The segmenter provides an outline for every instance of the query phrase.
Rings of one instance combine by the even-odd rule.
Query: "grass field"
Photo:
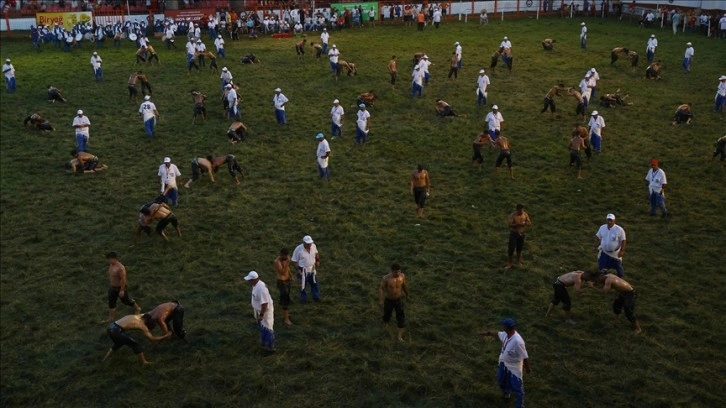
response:
[[[186,75],[182,37],[175,52],[155,41],[163,66],[146,67],[161,116],[154,141],[147,140],[136,104],[127,102],[126,80],[135,67],[132,42],[102,48],[105,82],[95,84],[89,62],[91,47],[65,53],[48,46],[38,53],[24,37],[3,38],[1,58],[11,57],[17,70],[18,91],[0,97],[1,356],[0,399],[2,407],[185,406],[489,407],[503,405],[494,377],[500,345],[476,335],[480,329],[495,329],[503,316],[517,318],[534,373],[525,377],[526,401],[532,407],[724,407],[723,312],[724,168],[710,158],[714,141],[725,133],[726,115],[712,113],[717,78],[725,73],[726,42],[657,30],[664,80],[644,80],[646,31],[625,22],[589,20],[589,49],[583,52],[578,43],[579,21],[554,18],[473,24],[451,23],[421,32],[399,26],[331,33],[345,60],[356,62],[360,75],[333,81],[327,61],[295,60],[294,39],[227,42],[228,66],[241,86],[242,118],[252,131],[245,143],[230,145],[225,134],[228,124],[218,103],[219,78],[206,71]],[[553,281],[562,272],[597,267],[591,238],[611,211],[627,232],[626,279],[638,288],[642,335],[634,336],[625,318],[612,320],[611,297],[591,292],[574,298],[574,327],[561,321],[561,310],[544,320]],[[291,305],[292,327],[285,326],[277,309],[277,355],[261,358],[244,273],[257,269],[277,301],[272,262],[281,247],[294,248],[306,233],[313,236],[321,253],[322,304]],[[104,253],[115,249],[129,272],[129,291],[145,309],[178,298],[187,310],[188,342],[173,340],[145,347],[153,366],[142,368],[127,347],[100,363],[110,343],[105,331],[107,277]],[[229,154],[236,154],[247,175],[239,187],[221,170],[214,185],[204,176],[181,194],[178,216],[184,236],[143,238],[140,245],[131,247],[138,208],[157,194],[156,171],[164,156],[171,156],[187,180],[192,157]],[[542,97],[558,81],[574,87],[591,66],[600,71],[599,93],[622,90],[635,105],[599,110],[606,121],[602,153],[585,166],[583,181],[567,165],[567,143],[574,121],[575,100],[560,97],[555,121],[540,113]],[[488,110],[475,107],[476,76],[505,34],[514,44],[514,72],[508,73],[500,66],[491,79],[489,103],[499,105],[512,147],[516,179],[494,172],[495,152],[486,150],[483,171],[470,166],[471,144]],[[397,345],[381,327],[376,288],[392,262],[399,262],[408,276],[412,300],[407,306],[406,345]],[[102,174],[70,175],[63,168],[75,143],[71,123],[76,110],[83,109],[92,122],[90,148],[110,169]],[[337,97],[347,110],[343,138],[331,141],[332,183],[320,183],[315,169],[315,133],[329,131],[328,111]],[[522,202],[534,222],[527,235],[524,267],[505,271],[508,214]],[[649,218],[644,177],[654,156],[668,175],[669,219]],[[354,146],[354,97],[370,89],[381,97],[372,109],[370,144]],[[424,220],[417,219],[407,180],[418,162],[428,166],[433,189]],[[411,55],[422,50],[432,58],[432,81],[421,98],[411,99],[408,79]],[[191,126],[191,88],[209,94],[209,120]],[[624,59],[610,67],[609,52],[615,46],[628,46],[641,53],[641,66],[633,73]],[[271,99],[277,86],[288,96],[288,126],[276,126]],[[454,41],[463,43],[464,67],[457,81],[445,79]],[[22,118],[35,111],[49,119],[58,130],[46,135],[22,126]],[[675,127],[670,124],[676,105],[693,102],[694,125]],[[435,118],[432,108],[437,97],[448,101],[463,117]],[[697,60],[688,76],[679,68],[686,41],[693,41]],[[399,55],[399,85],[392,91],[385,68],[391,54]],[[50,104],[45,99],[47,83],[59,87],[70,102]],[[251,50],[263,63],[244,67],[236,59]],[[555,52],[543,53],[539,42],[546,37],[557,39]],[[119,317],[133,310],[119,304]]]

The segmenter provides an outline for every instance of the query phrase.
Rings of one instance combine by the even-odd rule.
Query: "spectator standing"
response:
[[[359,111],[357,112],[356,131],[356,144],[363,144],[367,142],[369,134],[370,126],[370,114],[367,110],[365,103],[360,103],[358,107],[359,107]]]
[[[682,65],[686,73],[690,72],[691,67],[694,56],[694,49],[691,42],[687,42],[686,47],[687,45],[686,51],[685,49],[684,57],[682,61]]]
[[[159,113],[154,103],[150,100],[152,96],[146,95],[144,98],[145,101],[140,105],[138,113],[142,115],[146,132],[149,139],[152,139],[154,135],[154,130],[157,118],[159,117]]]
[[[323,133],[318,133],[316,136],[316,140],[318,140],[318,144],[316,156],[317,156],[317,165],[320,179],[326,181],[330,181],[329,158],[331,150],[328,142],[325,137]]]
[[[89,131],[90,121],[84,114],[83,110],[78,110],[76,116],[73,121],[72,125],[75,129],[75,134],[77,145],[76,151],[80,152],[88,152],[88,143],[90,135]]]
[[[658,45],[658,41],[655,35],[656,34],[651,34],[651,35],[647,43],[646,51],[648,64],[652,64],[654,60],[654,56]]]
[[[162,165],[159,166],[158,174],[158,179],[161,185],[161,193],[166,199],[171,201],[174,206],[177,206],[178,202],[178,191],[177,178],[179,178],[178,182],[182,184],[181,173],[176,165],[171,163],[170,157],[165,157]]]
[[[662,216],[664,219],[668,214],[665,203],[665,195],[664,188],[667,183],[666,173],[659,166],[659,161],[653,158],[650,162],[651,168],[646,175],[645,180],[648,186],[649,190],[650,213],[651,217],[656,215],[657,208],[661,208]]]
[[[488,97],[487,89],[490,84],[490,80],[486,73],[484,69],[479,70],[479,76],[477,82],[478,87],[477,92],[477,106],[487,106],[487,95]]]
[[[585,21],[581,23],[580,44],[582,49],[585,50],[587,49],[587,27]]]
[[[602,131],[605,126],[605,122],[602,116],[599,116],[597,109],[591,113],[591,118],[588,125],[589,127],[590,138],[593,151],[597,153],[601,152]]]
[[[243,279],[248,282],[252,288],[251,297],[251,303],[254,315],[260,331],[260,339],[262,346],[262,354],[266,356],[275,353],[274,317],[274,310],[273,301],[266,284],[260,280],[258,273],[255,271],[250,271]]]
[[[96,82],[101,82],[104,80],[101,66],[102,60],[100,56],[97,52],[93,52],[92,56],[90,60],[90,64],[91,64],[93,69]]]
[[[289,101],[287,97],[281,93],[281,88],[275,88],[275,95],[273,98],[273,102],[275,109],[275,115],[278,125],[286,125],[286,117],[285,104]]]
[[[12,93],[16,91],[16,86],[15,69],[11,62],[9,58],[5,60],[5,64],[1,67],[6,80],[6,85],[7,85],[6,89],[8,93]]]
[[[309,284],[313,301],[320,302],[320,292],[319,285],[317,281],[317,268],[320,264],[320,257],[316,245],[311,236],[307,235],[303,237],[303,243],[296,247],[291,258],[293,265],[297,269],[298,279],[301,286],[300,297],[301,302],[306,303],[308,300],[306,289]]]
[[[622,257],[625,251],[627,241],[624,229],[615,223],[615,215],[611,213],[606,216],[606,223],[600,227],[595,236],[595,242],[599,251],[598,260],[598,271],[605,273],[610,269],[615,269],[618,277],[623,277],[624,273],[622,265]]]
[[[719,76],[719,83],[716,94],[715,99],[714,112],[723,112],[726,105],[726,75]]]

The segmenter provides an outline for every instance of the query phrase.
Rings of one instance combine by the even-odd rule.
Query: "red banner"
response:
[[[191,9],[169,10],[165,10],[164,13],[165,18],[170,18],[175,21],[179,21],[179,20],[196,22],[200,21],[203,17],[216,14],[216,10],[213,8],[203,8],[199,9]]]

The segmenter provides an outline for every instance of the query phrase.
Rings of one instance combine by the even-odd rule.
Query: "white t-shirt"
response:
[[[720,81],[717,89],[717,93],[722,96],[726,96],[726,81]]]
[[[9,63],[5,63],[2,68],[4,74],[7,79],[13,78],[15,70],[13,65]]]
[[[361,108],[357,113],[357,127],[362,131],[366,133],[368,132],[368,118],[370,118],[370,114],[367,110],[363,110]]]
[[[321,168],[327,168],[328,166],[329,157],[323,157],[331,151],[328,141],[326,139],[322,139],[319,143],[317,149],[317,161]]]
[[[457,45],[455,49],[455,52],[457,56],[457,60],[461,60],[462,58],[462,47],[461,45]]]
[[[658,45],[658,42],[656,38],[649,38],[648,42],[647,43],[646,51],[655,51]]]
[[[337,106],[334,105],[331,109],[331,121],[337,126],[342,126],[342,121],[344,113],[344,109],[341,105],[337,105]]]
[[[423,85],[424,73],[421,69],[417,70],[414,70],[413,74],[412,72],[413,83],[417,84],[417,85],[421,86]]]
[[[601,115],[600,117],[599,114],[596,118],[591,116],[589,123],[590,130],[590,134],[594,133],[599,136],[602,136],[602,130],[605,126],[605,124],[604,120]]]
[[[96,55],[95,55],[91,57],[90,62],[90,63],[94,69],[100,68],[102,60],[100,56]]]
[[[288,99],[284,94],[280,93],[276,94],[273,98],[275,109],[281,110],[285,110],[284,104],[288,102]]]
[[[186,43],[186,50],[187,54],[193,54],[196,52],[196,48],[194,44],[190,41]]]
[[[84,115],[84,116],[75,116],[72,124],[74,127],[78,125],[81,125],[85,127],[75,128],[75,134],[81,134],[87,136],[89,136],[89,130],[88,126],[92,125],[91,124],[89,119]]]
[[[485,120],[488,124],[489,131],[490,130],[501,130],[501,122],[504,122],[503,117],[500,112],[496,112],[490,111],[487,115],[485,119]]]
[[[238,102],[238,96],[235,90],[232,87],[227,94],[227,99],[230,106],[230,107],[236,105]]]
[[[503,40],[500,44],[500,48],[512,48],[512,44],[511,41],[507,40]]]
[[[427,59],[422,59],[419,63],[420,70],[424,73],[429,73],[429,67],[432,63]]]
[[[225,71],[222,71],[220,78],[221,80],[228,83],[232,81],[233,77],[233,76],[229,70]]]
[[[525,347],[525,343],[521,336],[516,331],[509,339],[506,332],[502,331],[497,334],[502,343],[502,347],[499,358],[499,363],[503,362],[506,368],[514,375],[521,380],[523,376],[523,361],[529,357]]]
[[[694,48],[692,47],[687,47],[686,52],[685,50],[684,58],[692,58],[694,55]]]
[[[143,116],[143,121],[145,122],[150,119],[154,118],[155,116],[156,107],[154,103],[150,101],[146,101],[140,104],[139,111]]]
[[[580,37],[581,39],[586,38],[587,34],[587,28],[586,26],[582,26]]]
[[[338,63],[340,53],[338,49],[336,48],[332,48],[334,49],[329,50],[328,55],[329,55],[329,59],[331,63]]]
[[[224,43],[224,40],[222,38],[219,38],[215,39],[214,43],[218,51],[219,50],[224,48],[225,41]]]
[[[256,313],[261,311],[262,305],[266,303],[267,305],[267,309],[266,314],[268,313],[272,314],[273,310],[273,301],[268,289],[265,283],[260,280],[253,286],[251,298],[251,304]]]
[[[477,81],[478,85],[478,89],[485,95],[486,95],[486,91],[489,84],[490,84],[490,80],[488,76],[485,74],[483,74],[479,76]]]
[[[315,272],[315,268],[316,256],[318,253],[317,248],[315,243],[310,244],[310,251],[306,250],[303,244],[298,245],[293,252],[291,259],[292,261],[297,263],[299,267],[303,269],[304,272]]]
[[[649,182],[649,189],[651,193],[662,193],[663,186],[667,184],[667,180],[665,172],[660,168],[655,171],[652,169],[649,170],[645,178],[645,180]]]
[[[181,177],[181,174],[178,168],[175,164],[170,164],[167,168],[166,164],[161,164],[159,168],[158,174],[161,178],[161,180],[165,185],[173,188],[177,187],[176,181],[176,177]]]
[[[321,33],[320,37],[323,44],[327,44],[329,39],[329,33],[326,31],[325,31]]]
[[[618,256],[618,252],[621,247],[623,241],[626,241],[626,233],[619,225],[615,224],[609,229],[607,223],[601,226],[595,236],[601,240],[600,249],[611,257],[620,259]]]

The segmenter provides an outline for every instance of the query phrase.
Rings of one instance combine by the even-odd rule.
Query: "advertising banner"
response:
[[[202,17],[216,14],[216,10],[213,8],[201,8],[199,9],[189,9],[169,10],[165,10],[164,13],[165,18],[170,18],[176,21],[189,21],[196,22],[200,21]]]
[[[375,19],[380,21],[380,15],[379,2],[352,2],[350,3],[331,3],[330,7],[338,10],[340,16],[342,13],[344,8],[351,10],[354,6],[358,6],[362,7],[363,12],[364,16],[363,21],[369,21],[368,11],[372,8],[375,12]]]
[[[51,26],[56,23],[62,26],[67,30],[71,30],[74,25],[78,23],[86,24],[92,21],[92,12],[78,11],[80,12],[45,12],[36,14],[36,23],[39,25]]]

